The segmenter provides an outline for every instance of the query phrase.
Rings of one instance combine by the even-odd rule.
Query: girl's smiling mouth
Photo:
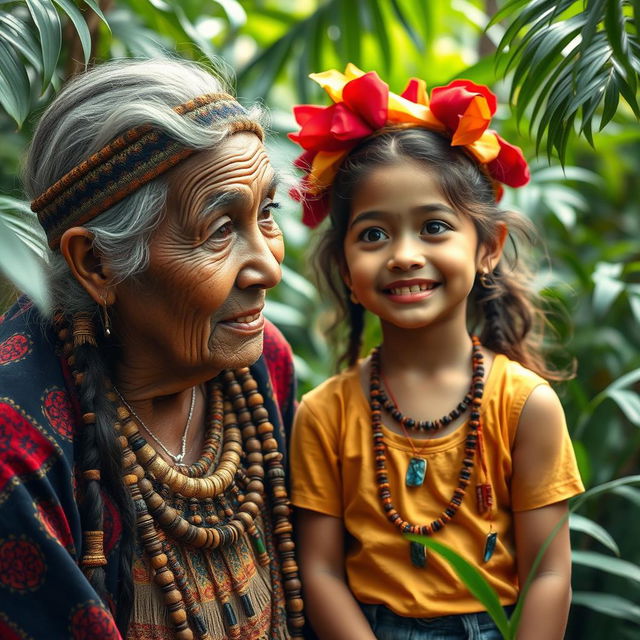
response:
[[[433,280],[421,279],[411,279],[409,280],[394,281],[384,288],[383,291],[392,301],[409,303],[418,301],[430,296],[436,288],[440,286],[439,282]]]

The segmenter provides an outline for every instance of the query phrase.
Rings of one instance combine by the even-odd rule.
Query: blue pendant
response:
[[[483,557],[483,562],[488,562],[492,556],[494,552],[496,546],[498,534],[497,532],[490,532],[487,537]]]
[[[421,486],[425,478],[427,464],[425,459],[416,457],[412,457],[408,466],[405,479],[406,486],[411,487]]]
[[[413,565],[419,568],[425,568],[427,560],[426,547],[422,544],[417,542],[411,541],[410,544],[410,552],[411,560]]]

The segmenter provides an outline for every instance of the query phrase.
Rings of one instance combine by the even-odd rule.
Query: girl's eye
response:
[[[358,239],[364,242],[373,243],[378,242],[387,238],[386,233],[381,229],[376,227],[372,227],[364,230],[360,235]]]
[[[430,235],[438,235],[452,229],[449,225],[442,221],[438,220],[431,220],[426,222],[423,227],[423,233]]]

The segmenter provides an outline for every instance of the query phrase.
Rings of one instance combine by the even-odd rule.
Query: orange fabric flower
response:
[[[529,179],[528,167],[520,149],[508,143],[488,128],[496,109],[496,97],[487,87],[465,80],[457,80],[444,87],[437,87],[432,90],[430,100],[423,80],[411,78],[402,95],[393,94],[375,72],[365,73],[350,63],[343,73],[331,70],[309,76],[327,92],[334,103],[328,106],[301,105],[294,107],[294,115],[301,128],[299,132],[290,134],[290,138],[306,151],[294,163],[306,173],[299,186],[291,190],[291,196],[303,203],[303,222],[313,228],[328,214],[329,188],[343,160],[355,146],[384,126],[396,124],[410,124],[440,132],[451,137],[451,146],[463,146],[486,168],[493,179],[515,187],[524,185]]]

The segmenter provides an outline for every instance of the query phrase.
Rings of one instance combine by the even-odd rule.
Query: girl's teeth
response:
[[[413,293],[430,290],[434,288],[434,284],[430,283],[431,284],[425,284],[413,285],[405,287],[394,288],[390,289],[391,293],[394,295],[407,295]]]

